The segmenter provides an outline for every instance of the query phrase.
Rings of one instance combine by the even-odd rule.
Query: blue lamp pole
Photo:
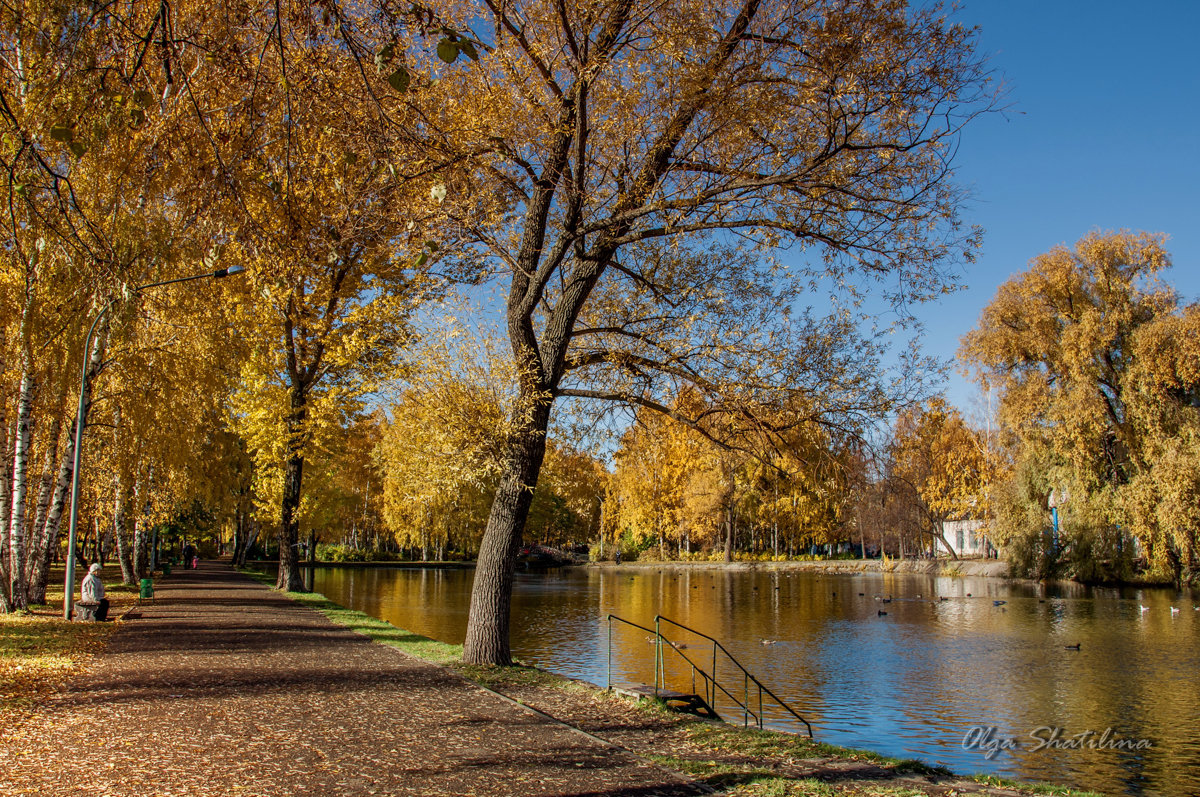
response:
[[[65,620],[72,620],[76,539],[79,505],[81,458],[87,394],[87,373],[95,333],[101,321],[116,302],[115,297],[103,307],[89,328],[83,351],[83,361],[75,431],[73,472],[69,524],[68,547],[65,571],[63,614]],[[136,295],[147,289],[200,279],[219,278],[245,271],[245,267],[235,266],[230,268],[169,280],[145,284],[133,288],[130,293]]]
[[[1066,488],[1057,491],[1052,489],[1048,499],[1048,504],[1051,511],[1052,519],[1052,542],[1054,551],[1056,554],[1059,548],[1060,530],[1060,522],[1058,509],[1060,505],[1064,505],[1068,498],[1068,492]]]

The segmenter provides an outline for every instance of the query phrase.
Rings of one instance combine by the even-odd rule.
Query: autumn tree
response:
[[[1151,555],[1151,564],[1160,571],[1167,571],[1178,583],[1194,582],[1200,574],[1200,428],[1200,353],[1194,344],[1200,334],[1200,306],[1193,304],[1174,314],[1161,316],[1138,330],[1134,337],[1131,361],[1123,382],[1124,390],[1138,398],[1129,405],[1130,420],[1140,431],[1143,467],[1132,479],[1120,497],[1120,516],[1139,533]]]
[[[611,480],[615,503],[614,529],[642,548],[655,541],[665,557],[665,541],[690,554],[693,547],[720,549],[728,562],[738,549],[757,553],[768,546],[778,556],[781,540],[785,550],[792,551],[803,539],[811,543],[833,542],[842,521],[842,508],[848,500],[846,456],[842,445],[820,424],[811,421],[772,428],[769,422],[795,414],[766,408],[755,408],[754,417],[769,424],[765,430],[754,423],[740,430],[728,427],[729,417],[719,414],[699,422],[699,428],[645,409],[622,438]],[[695,394],[685,394],[672,403],[672,412],[686,416],[704,416]],[[744,531],[744,544],[738,544],[739,531]],[[714,420],[725,428],[710,428]]]
[[[166,24],[163,4],[133,3],[80,15],[53,3],[5,6],[0,36],[0,161],[5,175],[4,266],[22,274],[20,322],[16,330],[18,359],[5,358],[5,365],[15,365],[16,439],[4,458],[13,469],[7,473],[4,505],[3,548],[14,558],[6,590],[20,607],[26,594],[36,601],[44,594],[46,565],[54,549],[72,475],[76,415],[65,399],[83,389],[84,425],[94,403],[88,397],[105,364],[113,324],[98,317],[106,307],[120,313],[133,304],[130,287],[183,274],[198,264],[189,257],[194,205],[188,190],[195,183],[180,181],[181,164],[169,156],[180,132],[171,122],[176,86],[169,56],[145,57]],[[83,351],[83,336],[92,320],[100,321],[92,350]],[[33,461],[41,463],[35,506],[29,476]]]
[[[893,498],[915,514],[913,525],[920,534],[939,541],[952,558],[957,558],[957,553],[943,535],[943,525],[946,520],[986,516],[988,497],[992,477],[986,445],[980,434],[968,427],[961,414],[938,396],[922,404],[902,411],[895,424],[889,454],[890,461],[887,474]]]
[[[667,542],[675,543],[684,536],[683,530],[697,524],[686,522],[685,513],[699,497],[696,490],[686,494],[685,489],[699,481],[710,451],[697,436],[690,435],[685,425],[675,422],[668,416],[644,410],[634,415],[634,421],[622,436],[615,458],[615,471],[612,478],[616,503],[619,510],[615,531],[619,534],[618,545],[623,538],[639,549],[653,543],[662,553]]]
[[[898,2],[817,3],[800,6],[756,0],[705,5],[640,5],[631,0],[579,4],[536,1],[502,4],[484,2],[455,4],[450,15],[472,30],[481,65],[440,81],[456,97],[438,123],[448,143],[489,142],[481,178],[510,201],[512,211],[473,223],[481,251],[497,269],[507,292],[505,323],[520,374],[517,429],[507,443],[506,465],[480,552],[464,655],[472,663],[506,663],[513,568],[554,402],[565,397],[608,399],[666,408],[662,398],[687,383],[731,406],[753,394],[809,389],[820,412],[883,399],[826,341],[822,320],[788,320],[782,313],[814,279],[832,275],[839,286],[884,281],[898,303],[942,291],[948,266],[963,249],[950,163],[962,122],[988,104],[972,32],[947,21],[939,8],[911,9]],[[788,268],[756,265],[750,251],[789,244],[798,249]],[[744,249],[714,246],[713,240],[745,242]]]
[[[607,476],[602,464],[589,452],[561,442],[556,442],[553,438],[548,441],[542,476],[533,496],[527,528],[529,538],[547,545],[585,544],[599,533],[600,512]],[[482,529],[486,520],[486,506],[483,522],[478,525]]]
[[[1000,421],[1013,439],[1015,468],[1000,526],[1013,529],[1014,542],[1049,525],[1050,491],[1070,497],[1059,510],[1065,532],[1061,550],[1050,552],[1052,559],[1065,559],[1076,576],[1100,578],[1119,574],[1120,563],[1130,557],[1130,535],[1142,545],[1153,571],[1178,579],[1194,569],[1196,523],[1186,506],[1194,484],[1192,426],[1196,420],[1196,373],[1188,337],[1195,324],[1195,309],[1180,310],[1175,292],[1160,279],[1170,260],[1162,236],[1142,233],[1092,233],[1071,247],[1061,246],[1033,260],[1028,270],[1007,281],[984,311],[978,327],[964,337],[959,356],[1000,392]],[[1041,515],[1041,525],[1020,527],[1020,519]]]
[[[504,446],[511,425],[513,365],[492,336],[482,331],[467,332],[459,322],[424,328],[421,342],[405,354],[411,376],[396,383],[397,391],[389,402],[374,456],[384,482],[383,521],[401,546],[420,550],[423,559],[433,550],[442,555],[449,546],[472,554],[477,548],[503,466]],[[545,479],[533,497],[534,527],[546,542],[569,537],[581,542],[596,530],[604,478],[600,464],[587,452],[551,439]]]
[[[402,84],[393,78],[403,50],[395,25],[389,27],[366,6],[239,3],[229,7],[215,24],[193,17],[185,35],[179,24],[182,55],[197,66],[188,88],[196,106],[194,158],[225,177],[214,204],[224,224],[213,253],[250,267],[250,288],[238,319],[249,353],[234,400],[234,423],[255,462],[256,497],[279,531],[280,588],[304,589],[296,559],[305,463],[333,456],[332,443],[353,421],[363,396],[393,376],[410,312],[426,294],[428,268],[444,232],[430,232],[430,221],[439,208],[433,167],[415,165],[423,152],[407,129],[414,121]]]
[[[450,322],[424,328],[420,345],[406,352],[410,379],[397,381],[385,411],[387,415],[374,456],[383,478],[383,521],[403,547],[419,548],[426,557],[430,546],[442,551],[449,543],[471,551],[476,547],[500,470],[511,409],[511,360],[495,347],[486,332],[466,331],[460,323]]]

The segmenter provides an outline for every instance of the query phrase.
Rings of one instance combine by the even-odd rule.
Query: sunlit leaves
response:
[[[1179,506],[1192,495],[1196,413],[1197,369],[1189,353],[1194,311],[1179,313],[1175,292],[1159,280],[1169,261],[1162,236],[1126,233],[1092,234],[1080,240],[1073,248],[1059,247],[1034,259],[1029,269],[1003,284],[983,314],[979,328],[965,336],[960,356],[1001,393],[1000,419],[1012,435],[1018,474],[1042,492],[1021,492],[1024,501],[1040,503],[1044,512],[1049,490],[1069,486],[1071,498],[1061,510],[1068,540],[1078,531],[1080,560],[1093,556],[1086,550],[1099,544],[1120,550],[1122,535],[1131,534],[1140,542],[1153,567],[1174,576],[1193,566],[1197,524],[1193,512],[1156,511],[1155,507]],[[1018,500],[1010,511],[1024,512]]]
[[[899,482],[896,489],[912,489],[922,514],[921,522],[926,531],[938,531],[942,521],[987,517],[989,513],[989,491],[993,479],[992,464],[984,436],[967,426],[960,413],[939,397],[902,413],[896,422],[892,445],[892,467],[888,475]]]
[[[610,539],[670,555],[722,550],[727,542],[736,550],[776,548],[785,553],[801,545],[830,542],[838,538],[850,493],[847,481],[848,458],[817,424],[786,422],[787,414],[764,407],[758,410],[759,417],[787,423],[789,427],[769,435],[752,427],[717,429],[732,422],[715,419],[702,424],[709,434],[740,441],[737,449],[722,448],[694,427],[646,410],[623,436],[610,482],[606,526]],[[695,393],[684,393],[673,404],[673,408],[687,415],[703,415],[703,402]]]

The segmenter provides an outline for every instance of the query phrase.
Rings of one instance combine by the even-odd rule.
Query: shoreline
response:
[[[586,569],[673,570],[788,571],[801,571],[825,573],[851,573],[886,572],[950,576],[966,576],[996,578],[1015,580],[1008,575],[1008,563],[1002,560],[894,559],[885,563],[877,559],[846,560],[733,561],[728,563],[721,561],[637,560],[628,562],[592,561],[540,567],[534,569],[578,568]],[[365,561],[361,562],[301,561],[299,567],[372,569],[377,568],[412,569],[475,569],[475,561]],[[248,560],[246,567],[277,567],[275,560]]]
[[[1091,582],[1062,577],[1042,579],[1011,576],[1008,561],[993,559],[890,559],[886,563],[878,559],[834,559],[823,560],[743,561],[726,562],[720,561],[638,560],[617,563],[610,560],[519,567],[520,571],[535,572],[568,568],[636,571],[653,569],[674,571],[697,570],[760,572],[803,572],[837,574],[876,573],[892,573],[949,577],[995,578],[1009,582],[1033,585],[1048,585],[1057,584],[1089,587],[1177,589],[1170,581],[1145,580],[1136,578],[1125,581],[1103,581]],[[412,570],[472,570],[477,566],[474,560],[428,561],[411,561],[390,560],[350,562],[320,561],[303,561],[298,564],[303,568],[405,569]],[[277,560],[247,560],[246,566],[264,569],[277,568]]]
[[[719,793],[740,797],[756,795],[838,795],[842,797],[881,797],[895,795],[1022,797],[1044,794],[1098,797],[1094,791],[976,774],[964,776],[918,760],[890,758],[871,752],[834,746],[789,733],[710,721],[668,711],[660,702],[646,699],[632,700],[613,690],[527,666],[483,667],[463,664],[461,648],[420,636],[356,610],[349,610],[317,593],[282,593],[272,589],[274,579],[264,573],[242,570],[241,577],[322,615],[326,621],[448,673],[424,678],[461,694],[452,679],[457,675],[484,691],[608,748],[613,757],[633,755],[649,768],[680,779],[679,788],[670,794]],[[33,749],[59,731],[78,730],[80,715],[64,714],[70,726],[57,726],[53,708],[61,704],[50,695],[74,679],[92,677],[97,668],[129,666],[103,656],[107,644],[62,636],[53,606],[46,608],[46,620],[30,630],[33,638],[63,642],[70,665],[55,668],[54,683],[43,689],[30,682],[16,685],[21,704],[7,714],[13,734],[0,747],[0,757],[46,755]],[[173,622],[180,611],[205,618],[196,628],[224,629],[244,641],[244,623],[239,613],[235,625],[213,620],[212,613],[229,612],[206,598],[205,589],[221,589],[220,598],[228,604],[233,583],[209,564],[199,574],[215,583],[197,583],[198,577],[166,577],[162,590],[163,608],[153,603],[119,623],[70,627],[78,630],[125,631],[124,649],[148,643],[146,655],[189,658],[195,646],[148,633],[143,623]],[[138,673],[177,679],[161,692],[184,692],[196,701],[211,701],[234,719],[273,693],[253,689],[254,700],[235,710],[234,704],[245,697],[239,688],[219,693],[172,667],[155,675],[154,664],[138,659]],[[212,708],[180,717],[191,701],[174,701],[159,710],[157,720],[187,726]],[[72,773],[95,786],[96,767],[73,754],[66,759]],[[312,629],[325,639],[325,626],[289,617],[283,618],[289,635]],[[171,780],[170,768],[148,768],[140,757],[136,766],[152,782]],[[101,697],[84,716],[92,719],[97,711],[119,712],[122,701],[109,702]],[[234,661],[245,651],[231,650],[219,662],[233,672],[250,665]],[[355,668],[378,657],[353,644]],[[209,784],[214,794],[233,793],[222,776]],[[286,689],[303,670],[275,672]],[[19,769],[14,772],[40,784],[40,770]],[[278,599],[254,597],[253,605],[271,607]],[[110,765],[124,761],[120,753],[105,752]],[[5,617],[7,626],[29,622],[26,617]],[[338,685],[317,690],[345,696]],[[429,671],[404,667],[410,678]],[[359,688],[379,689],[382,682],[370,681]],[[522,770],[550,766],[520,763]],[[482,794],[513,793],[484,788]],[[518,766],[505,758],[497,766]],[[324,777],[316,769],[304,777]],[[36,730],[37,722],[53,733]],[[110,717],[92,721],[111,724]],[[127,733],[145,727],[144,721]],[[276,759],[264,751],[268,763]]]
[[[872,573],[883,572],[945,576],[963,576],[997,578],[1008,580],[1024,580],[1010,578],[1008,563],[1002,560],[931,560],[911,559],[882,561],[877,559],[851,559],[847,560],[808,560],[737,562],[638,561],[618,563],[608,562],[589,562],[579,566],[584,568],[683,570],[784,571],[828,573]]]

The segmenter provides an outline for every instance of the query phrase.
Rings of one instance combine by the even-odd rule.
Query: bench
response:
[[[99,622],[98,614],[101,604],[97,602],[76,602],[74,605],[74,620],[78,622]]]

